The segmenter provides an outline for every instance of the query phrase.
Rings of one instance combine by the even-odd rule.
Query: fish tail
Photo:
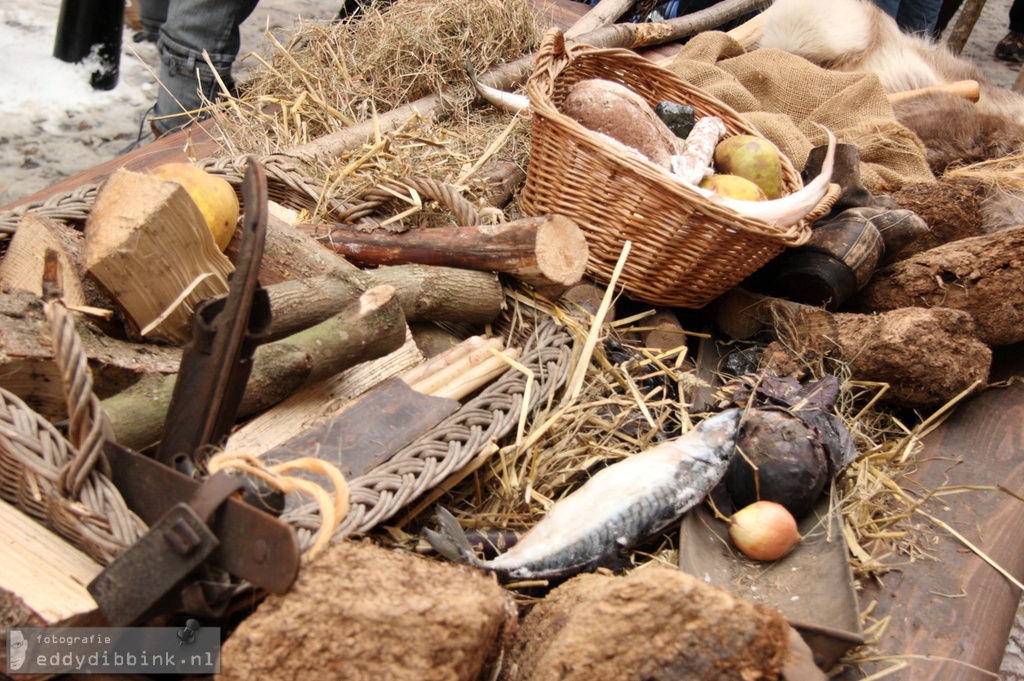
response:
[[[482,562],[474,554],[470,542],[455,517],[447,510],[438,506],[436,512],[440,533],[424,528],[423,533],[429,544],[440,554],[449,560],[456,562],[466,562],[479,566]]]

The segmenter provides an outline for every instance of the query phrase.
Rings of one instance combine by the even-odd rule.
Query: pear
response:
[[[725,139],[717,145],[714,155],[715,168],[719,173],[735,175],[747,179],[759,186],[768,199],[777,199],[785,195],[786,191],[782,176],[782,168],[779,152],[773,144],[762,138],[751,135],[738,135]]]
[[[703,188],[711,190],[720,196],[740,200],[761,201],[766,200],[766,195],[759,186],[749,180],[736,175],[722,174],[713,174],[705,177],[698,185]]]
[[[152,174],[162,179],[176,182],[184,188],[200,210],[218,248],[223,252],[229,244],[235,232],[240,213],[240,204],[232,186],[226,179],[211,174],[199,167],[188,163],[171,162],[163,164],[152,170]]]

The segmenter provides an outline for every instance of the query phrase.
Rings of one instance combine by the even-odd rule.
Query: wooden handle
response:
[[[974,80],[963,80],[944,84],[889,94],[888,98],[891,104],[895,104],[913,99],[930,93],[941,92],[957,95],[972,102],[977,102],[980,97],[980,87],[978,82]]]

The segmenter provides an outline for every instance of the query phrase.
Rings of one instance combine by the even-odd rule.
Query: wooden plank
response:
[[[93,599],[86,589],[86,585],[103,570],[102,566],[55,534],[6,502],[0,501],[0,554],[3,558],[0,574],[0,622],[7,626],[20,627],[77,626],[102,626],[104,622]],[[0,669],[7,669],[6,658],[7,650],[5,629],[0,629]],[[43,679],[48,677],[12,674],[13,679]]]
[[[884,576],[878,583],[867,582],[860,596],[861,607],[875,599],[874,618],[892,617],[876,652],[891,659],[864,665],[864,673],[880,671],[903,659],[909,667],[892,678],[914,681],[971,681],[994,678],[998,672],[1021,593],[1010,581],[962,543],[920,517],[916,522],[935,532],[938,541],[925,547],[937,560],[918,560]],[[969,485],[987,486],[1002,485],[1018,496],[1024,492],[1024,459],[1020,455],[1024,438],[1024,384],[1018,380],[1006,387],[989,389],[960,406],[946,422],[924,440],[924,448],[917,456],[918,467],[903,487],[918,497],[942,486]],[[1020,530],[1024,504],[1009,494],[986,490],[930,499],[923,507],[926,512],[952,526],[1019,581],[1024,579],[1024,544]],[[1024,375],[1024,344],[998,348],[992,374],[996,379]],[[862,678],[862,672],[851,669],[836,677],[845,681]]]

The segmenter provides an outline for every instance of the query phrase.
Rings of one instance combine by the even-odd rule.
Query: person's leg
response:
[[[1009,30],[1024,33],[1024,0],[1014,0],[1009,10]]]
[[[877,6],[890,16],[895,19],[897,18],[901,3],[900,0],[873,0],[874,4]]]
[[[139,10],[140,18],[142,25],[142,30],[135,34],[134,41],[139,42],[147,41],[155,43],[159,36],[159,30],[167,18],[169,0],[136,0]]]
[[[1009,11],[1009,30],[1007,34],[995,47],[995,55],[998,59],[1018,63],[1024,63],[1024,0],[1014,0]]]
[[[901,30],[907,33],[915,33],[927,36],[931,36],[937,22],[942,0],[902,0],[899,4],[899,8],[896,18]]]
[[[213,99],[219,89],[214,73],[203,58],[203,50],[207,52],[216,72],[229,87],[233,85],[231,69],[240,48],[239,25],[255,10],[258,0],[174,0],[170,4],[166,21],[161,28],[158,46],[161,56],[160,88],[152,122],[155,130],[161,134],[189,125],[196,116],[188,113],[200,109],[202,105],[200,90],[207,99]]]

